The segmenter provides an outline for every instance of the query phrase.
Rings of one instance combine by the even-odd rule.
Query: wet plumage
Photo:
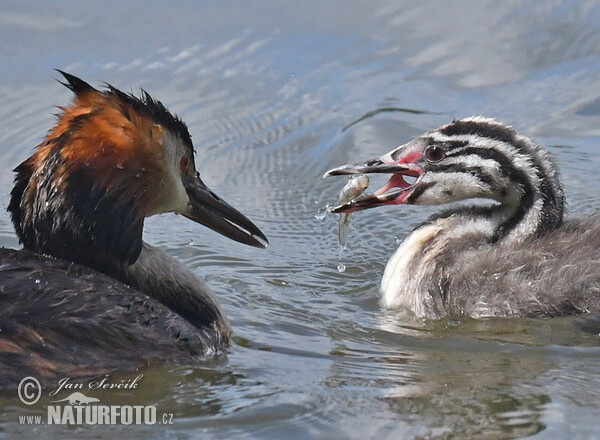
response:
[[[0,250],[0,285],[0,360],[4,373],[0,386],[14,386],[16,380],[27,375],[34,375],[43,382],[50,382],[58,376],[81,377],[94,376],[115,370],[130,370],[152,363],[168,361],[190,361],[220,352],[227,345],[231,329],[215,297],[206,284],[174,258],[142,241],[144,217],[165,212],[175,212],[233,239],[252,246],[264,247],[267,239],[253,223],[206,187],[195,168],[193,144],[186,125],[146,92],[139,98],[109,86],[101,92],[73,75],[61,72],[75,96],[74,103],[61,109],[57,122],[33,154],[15,169],[16,177],[8,209],[24,251]]]

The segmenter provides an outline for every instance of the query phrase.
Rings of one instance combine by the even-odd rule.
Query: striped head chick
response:
[[[331,212],[348,213],[388,205],[436,205],[471,199],[487,199],[491,202],[469,206],[458,206],[437,214],[415,228],[405,239],[387,264],[381,286],[383,306],[389,308],[406,308],[420,316],[441,316],[443,307],[432,300],[444,295],[431,295],[427,292],[443,290],[444,268],[463,257],[467,249],[476,249],[501,243],[512,243],[518,245],[561,226],[563,220],[564,198],[556,167],[549,154],[528,138],[520,135],[511,127],[492,119],[479,116],[454,121],[431,132],[426,133],[378,158],[354,165],[345,165],[328,171],[324,177],[335,175],[379,173],[391,174],[391,178],[384,186],[370,195],[335,207]]]
[[[520,135],[512,128],[493,119],[479,116],[454,121],[432,132],[426,133],[380,157],[359,164],[342,166],[328,171],[324,176],[367,173],[380,173],[391,174],[391,178],[384,186],[368,197],[352,201],[334,208],[333,212],[352,212],[381,206],[402,204],[435,205],[476,198],[490,199],[498,202],[485,213],[493,217],[495,224],[491,237],[494,241],[505,238],[521,240],[561,225],[564,207],[564,198],[556,167],[549,154],[526,137]],[[405,179],[407,175],[414,181],[410,183]]]
[[[125,93],[109,85],[103,90],[98,90],[75,76],[59,71],[67,81],[63,84],[75,94],[72,104],[61,109],[57,122],[33,154],[16,168],[15,184],[8,207],[19,239],[26,249],[79,263],[113,275],[137,260],[142,248],[142,231],[144,218],[159,213],[174,212],[206,226],[232,239],[252,246],[263,247],[267,241],[263,233],[245,216],[221,199],[204,184],[195,168],[193,143],[185,123],[145,92],[139,97]]]

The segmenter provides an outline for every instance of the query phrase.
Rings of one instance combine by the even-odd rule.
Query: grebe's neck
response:
[[[116,165],[108,167],[104,161],[71,164],[60,147],[60,137],[49,138],[35,153],[16,168],[15,184],[8,207],[18,236],[24,247],[35,252],[52,256],[81,264],[114,276],[126,266],[135,262],[141,250],[143,225],[147,207],[155,202],[156,195],[150,182],[158,175],[149,165],[143,172],[128,159],[120,159],[117,154],[108,154],[106,161],[113,161]]]
[[[563,216],[562,198],[551,197],[543,193],[541,183],[539,187],[529,188],[526,193],[517,186],[510,197],[505,198],[505,203],[490,206],[466,207],[455,208],[434,216],[411,232],[388,261],[381,283],[381,302],[383,307],[393,309],[400,308],[410,310],[419,317],[432,316],[442,317],[446,313],[440,301],[444,294],[443,277],[444,266],[461,257],[466,250],[486,246],[494,246],[501,242],[523,243],[561,225]]]
[[[183,317],[202,331],[206,332],[206,337],[220,338],[225,340],[229,337],[230,327],[216,299],[208,286],[183,264],[162,250],[149,245],[143,241],[141,253],[135,263],[124,268],[119,278],[126,283],[150,296],[155,298]]]
[[[440,280],[439,271],[447,260],[464,250],[484,245],[493,245],[498,228],[505,220],[504,208],[497,205],[492,207],[468,208],[457,209],[435,216],[412,231],[403,241],[387,263],[381,283],[381,303],[383,307],[393,309],[408,309],[419,317],[444,315],[444,308],[437,300],[442,297],[431,290],[443,290],[443,286],[436,285]]]
[[[126,161],[122,167],[112,167],[107,170],[95,169],[94,165],[70,168],[57,150],[45,151],[42,147],[37,153],[16,168],[17,173],[9,207],[17,234],[26,249],[83,265],[99,271],[124,282],[163,303],[202,330],[207,329],[207,337],[227,338],[229,326],[209,288],[183,265],[166,253],[143,243],[142,232],[146,207],[154,201],[153,191],[140,189],[153,187],[145,181],[157,176],[148,166],[144,172],[133,174]],[[60,141],[53,139],[52,145]]]

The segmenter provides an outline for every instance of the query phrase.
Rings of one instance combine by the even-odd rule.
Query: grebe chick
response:
[[[139,98],[110,86],[101,92],[75,76],[60,71],[75,96],[72,105],[62,108],[57,122],[34,153],[15,169],[16,177],[8,208],[23,250],[0,249],[0,362],[2,366],[0,387],[12,387],[25,376],[34,376],[44,383],[55,383],[58,377],[92,377],[118,370],[132,370],[151,363],[170,361],[191,362],[201,357],[217,353],[228,344],[231,328],[211,290],[188,269],[168,254],[141,241],[144,218],[158,213],[175,212],[244,244],[264,248],[268,240],[257,226],[211,191],[202,181],[195,167],[193,145],[186,125],[146,92]]]
[[[516,133],[511,127],[485,117],[474,117],[455,121],[399,147],[379,158],[355,165],[346,165],[328,171],[324,176],[369,173],[387,173],[393,175],[386,185],[368,197],[336,207],[332,212],[347,213],[380,206],[401,204],[434,205],[475,198],[490,199],[494,204],[455,207],[434,216],[414,229],[404,240],[386,266],[381,285],[381,303],[384,308],[409,310],[419,317],[435,319],[447,316],[494,317],[551,317],[600,312],[600,214],[563,222],[564,198],[556,167],[549,154],[529,139]],[[410,176],[416,181],[409,183],[403,176]]]

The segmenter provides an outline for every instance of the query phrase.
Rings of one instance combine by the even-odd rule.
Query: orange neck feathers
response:
[[[167,203],[168,192],[163,190],[166,173],[164,155],[165,130],[177,136],[193,156],[191,140],[185,124],[168,112],[160,102],[153,100],[145,91],[142,99],[124,93],[110,86],[104,91],[99,91],[74,76],[61,72],[68,82],[64,84],[76,94],[73,104],[63,109],[57,122],[33,155],[15,169],[17,174],[8,209],[20,240],[27,249],[73,261],[111,273],[119,272],[123,267],[135,262],[141,251],[143,218],[151,213],[152,208]]]

